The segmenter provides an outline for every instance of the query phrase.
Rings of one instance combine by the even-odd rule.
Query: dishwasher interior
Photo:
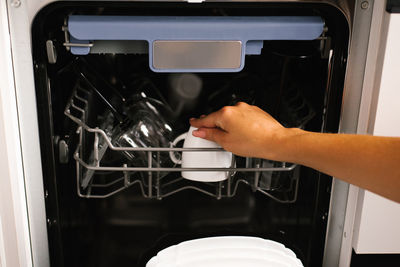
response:
[[[316,132],[337,132],[339,122],[348,44],[348,24],[341,12],[332,6],[324,4],[296,3],[279,4],[267,3],[205,3],[199,4],[177,3],[78,3],[55,3],[46,7],[36,16],[32,29],[32,40],[46,207],[50,253],[52,266],[142,266],[161,249],[185,240],[201,237],[225,235],[243,235],[263,237],[281,242],[294,251],[305,266],[321,266],[323,254],[330,195],[331,177],[305,167],[286,162],[279,162],[234,156],[230,167],[219,171],[228,173],[228,179],[218,182],[197,182],[182,178],[180,165],[171,161],[171,154],[179,159],[183,151],[181,143],[172,145],[172,140],[189,129],[189,118],[199,116],[242,101],[259,107],[268,112],[286,127],[299,127]],[[322,19],[324,26],[320,36],[312,40],[263,40],[260,53],[246,55],[243,69],[235,72],[154,72],[149,66],[148,43],[122,40],[111,42],[95,42],[88,55],[72,54],[72,38],[68,34],[68,19],[70,15],[130,16],[220,17],[316,16]],[[182,80],[197,88],[196,96],[182,99],[173,92],[178,80]],[[196,170],[207,176],[207,170]]]

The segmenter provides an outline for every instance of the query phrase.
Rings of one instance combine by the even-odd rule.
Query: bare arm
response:
[[[268,114],[257,107],[248,105],[242,102],[233,107],[226,107],[214,113],[199,119],[191,119],[190,123],[199,129],[193,135],[215,141],[225,149],[241,156],[249,156],[281,161],[287,161],[307,166],[328,174],[381,195],[400,203],[400,143],[400,138],[381,137],[362,135],[328,134],[309,132],[295,128],[285,128]]]

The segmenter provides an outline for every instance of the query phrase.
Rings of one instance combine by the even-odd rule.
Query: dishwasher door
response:
[[[241,101],[258,106],[271,114],[287,127],[299,127],[314,131],[337,132],[348,44],[347,23],[337,10],[327,5],[292,5],[213,3],[198,5],[165,3],[143,4],[106,5],[102,8],[89,5],[73,6],[59,4],[37,19],[33,29],[34,56],[38,66],[35,74],[40,116],[40,127],[45,186],[50,188],[47,207],[58,223],[49,226],[49,241],[52,258],[57,264],[98,266],[144,264],[157,250],[177,242],[199,237],[227,235],[250,235],[276,240],[291,248],[306,266],[321,266],[330,195],[331,178],[316,171],[289,163],[234,156],[228,166],[185,168],[170,158],[192,153],[226,153],[210,149],[183,148],[172,141],[188,130],[188,118],[209,113]],[[192,81],[186,89],[193,98],[190,105],[176,95],[176,81],[188,75],[201,84],[194,98]],[[209,180],[213,172],[226,173],[227,177],[217,183],[192,181],[182,177],[183,172],[198,172],[201,180]],[[181,101],[185,109],[175,109]]]

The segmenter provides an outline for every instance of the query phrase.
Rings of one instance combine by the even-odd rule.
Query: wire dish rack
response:
[[[295,164],[258,159],[233,156],[232,165],[228,168],[182,168],[179,164],[169,167],[153,166],[162,153],[181,153],[185,151],[218,151],[224,149],[216,148],[191,148],[169,147],[121,147],[112,145],[112,128],[103,126],[95,127],[89,127],[87,123],[91,97],[93,92],[82,85],[82,81],[78,81],[66,106],[64,113],[67,117],[77,124],[76,135],[78,142],[72,158],[76,161],[76,172],[77,192],[80,197],[87,198],[107,198],[129,187],[136,185],[141,193],[146,198],[161,199],[184,190],[195,190],[218,199],[235,196],[241,183],[250,186],[253,191],[257,191],[281,203],[290,203],[296,201],[299,182],[299,169]],[[199,182],[191,181],[181,177],[181,171],[197,171],[206,173],[212,171],[229,172],[228,178],[220,182]],[[111,163],[104,159],[132,151],[147,153],[147,166],[134,166],[122,156],[118,160]]]

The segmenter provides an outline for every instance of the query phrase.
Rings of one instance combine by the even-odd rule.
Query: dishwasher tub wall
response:
[[[321,266],[330,193],[330,177],[306,168],[301,168],[298,200],[291,204],[280,204],[258,193],[254,193],[248,188],[242,187],[235,198],[216,200],[192,191],[182,192],[159,201],[143,199],[137,189],[133,187],[111,198],[102,200],[84,199],[77,197],[74,175],[75,167],[71,159],[69,164],[61,164],[58,159],[58,138],[66,140],[73,135],[74,125],[64,117],[63,111],[73,88],[74,76],[69,74],[59,79],[58,72],[75,58],[62,47],[64,37],[61,28],[67,15],[72,14],[163,15],[272,15],[319,15],[325,19],[332,42],[332,59],[315,58],[306,64],[294,60],[287,74],[283,72],[286,52],[295,55],[305,47],[311,47],[314,52],[318,50],[313,43],[298,43],[290,41],[265,42],[261,56],[247,56],[244,72],[273,77],[277,82],[271,92],[278,92],[284,76],[295,81],[300,76],[309,81],[311,90],[305,91],[305,95],[316,110],[316,117],[306,125],[306,129],[327,132],[337,132],[338,127],[346,58],[348,29],[346,21],[339,11],[327,5],[299,4],[294,5],[222,3],[196,5],[184,4],[151,3],[97,4],[58,3],[49,6],[39,13],[32,28],[34,61],[38,66],[35,73],[44,182],[48,196],[46,200],[46,212],[49,219],[48,230],[52,266],[87,266],[132,265],[138,262],[138,267],[159,248],[193,237],[227,234],[256,235],[281,241],[295,250],[306,266]],[[101,70],[107,79],[114,77],[128,77],[132,70],[144,73],[161,88],[168,74],[154,74],[148,68],[146,55],[88,55],[87,59],[102,66]],[[203,77],[212,89],[241,74],[218,74],[206,73]],[[56,64],[49,64],[45,49],[47,40],[53,40],[58,54]],[[282,115],[263,107],[277,117]],[[295,74],[300,70],[301,75]]]

